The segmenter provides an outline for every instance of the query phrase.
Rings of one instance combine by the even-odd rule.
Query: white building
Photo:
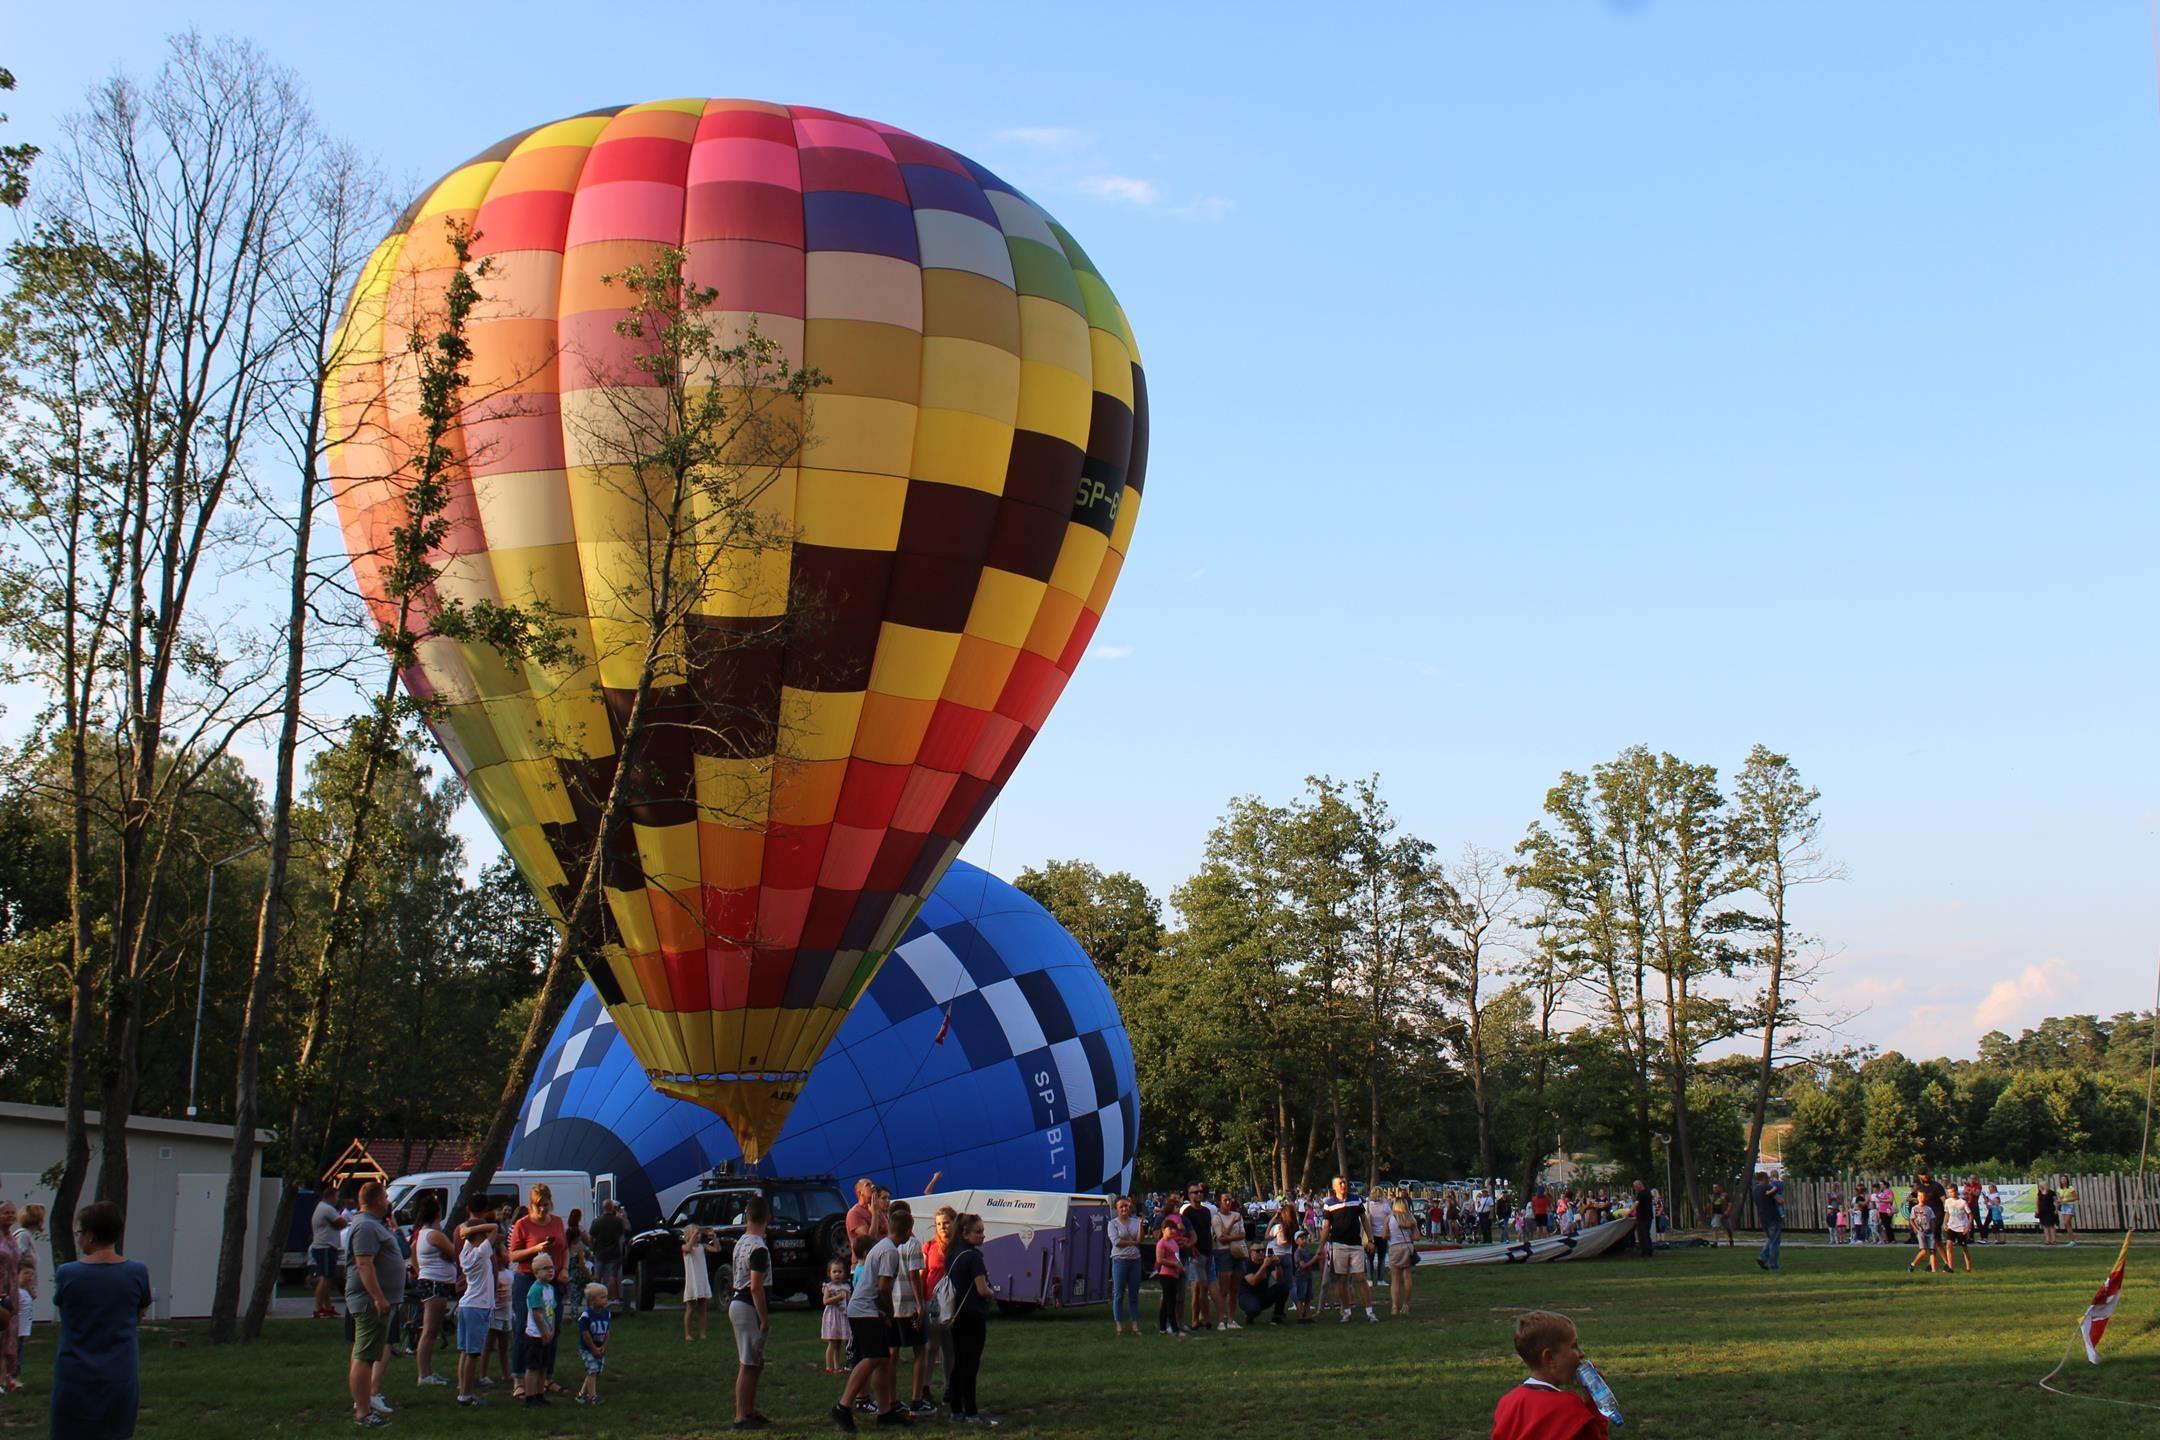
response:
[[[149,1267],[154,1295],[153,1318],[166,1319],[207,1316],[212,1304],[233,1133],[229,1126],[136,1116],[128,1123],[129,1187],[124,1255]],[[65,1115],[61,1108],[0,1102],[0,1196],[18,1204],[52,1204],[53,1188],[43,1177],[57,1174],[65,1158]],[[265,1225],[274,1218],[281,1182],[261,1178],[259,1164],[254,1190],[256,1218],[250,1232],[243,1295],[251,1283]],[[51,1320],[52,1262],[49,1237],[37,1256],[41,1280],[36,1319]],[[99,1168],[101,1116],[89,1113],[91,1160],[81,1203],[94,1198]],[[258,1145],[274,1139],[272,1132],[257,1130]]]

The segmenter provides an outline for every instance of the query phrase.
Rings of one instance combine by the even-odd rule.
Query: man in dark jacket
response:
[[[1633,1183],[1633,1216],[1635,1240],[1642,1258],[1653,1258],[1655,1251],[1654,1233],[1655,1220],[1652,1196],[1644,1180],[1638,1177]]]
[[[619,1304],[627,1228],[620,1206],[611,1198],[603,1201],[600,1216],[593,1221],[587,1231],[599,1282],[606,1286],[611,1308]]]

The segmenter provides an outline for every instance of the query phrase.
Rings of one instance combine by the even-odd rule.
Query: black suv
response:
[[[630,1239],[626,1268],[634,1277],[637,1309],[651,1311],[661,1291],[681,1292],[683,1285],[682,1231],[692,1223],[715,1232],[722,1240],[718,1255],[696,1257],[708,1264],[712,1293],[723,1307],[732,1285],[732,1248],[742,1234],[745,1203],[754,1195],[762,1195],[771,1207],[766,1236],[774,1269],[767,1285],[774,1299],[819,1292],[830,1259],[847,1255],[845,1223],[846,1202],[832,1177],[778,1178],[748,1175],[713,1175],[703,1187],[680,1202],[665,1226],[639,1232]]]

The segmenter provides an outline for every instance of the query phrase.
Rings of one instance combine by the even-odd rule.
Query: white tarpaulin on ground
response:
[[[1589,1228],[1577,1236],[1543,1236],[1530,1240],[1420,1253],[1420,1265],[1454,1265],[1539,1263],[1597,1256],[1628,1239],[1633,1231],[1633,1219],[1617,1219]]]

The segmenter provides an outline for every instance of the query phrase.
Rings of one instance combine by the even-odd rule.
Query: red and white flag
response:
[[[2123,1283],[2131,1236],[2126,1232],[2121,1250],[2115,1263],[2080,1322],[2080,1328],[2089,1361],[2096,1366],[2099,1362],[2098,1346],[2118,1303]]]

